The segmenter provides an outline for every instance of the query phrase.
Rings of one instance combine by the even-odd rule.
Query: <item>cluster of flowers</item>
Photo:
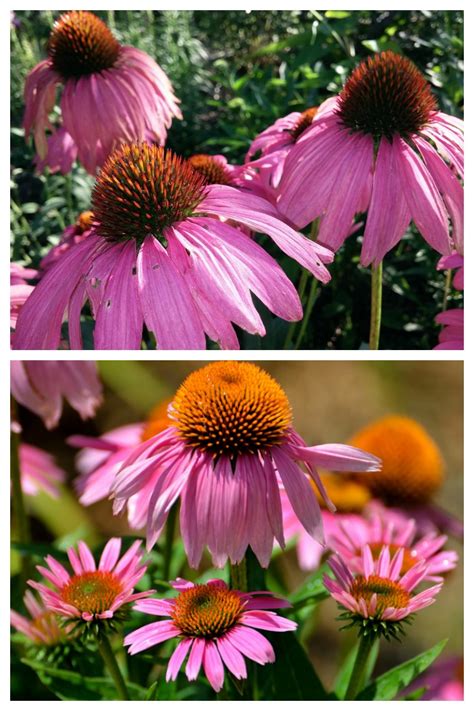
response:
[[[323,554],[329,554],[329,565],[335,577],[325,575],[324,585],[350,621],[374,635],[398,636],[402,622],[434,601],[442,586],[443,576],[456,567],[457,553],[444,549],[447,538],[438,529],[456,530],[454,521],[432,505],[431,498],[443,480],[443,463],[438,448],[421,426],[406,418],[388,417],[355,434],[350,444],[308,446],[292,426],[291,408],[285,393],[275,380],[254,364],[235,362],[215,362],[190,373],[170,402],[161,403],[146,422],[125,425],[97,438],[74,436],[68,443],[79,447],[77,491],[84,506],[109,496],[116,514],[126,509],[131,529],[147,529],[147,549],[151,550],[160,536],[171,508],[180,500],[180,530],[190,567],[197,568],[206,547],[216,567],[241,563],[250,547],[263,569],[288,541],[298,538],[298,553],[302,569],[318,569]],[[296,629],[296,622],[273,612],[291,605],[268,591],[251,592],[228,587],[220,578],[197,584],[180,578],[170,583],[172,596],[156,599],[154,590],[134,591],[148,569],[138,539],[120,559],[121,541],[114,537],[104,547],[98,565],[84,542],[67,551],[72,572],[50,555],[38,569],[45,581],[29,580],[41,599],[27,592],[24,601],[32,619],[12,612],[12,624],[38,645],[57,645],[87,629],[103,630],[127,617],[132,602],[136,611],[166,618],[138,628],[125,636],[124,643],[132,655],[176,637],[179,641],[168,663],[166,680],[174,680],[188,655],[185,671],[189,680],[195,680],[202,668],[215,692],[223,688],[225,667],[237,679],[247,678],[246,658],[263,665],[276,660],[271,644],[259,630],[284,633]],[[84,416],[91,416],[101,401],[101,387],[91,362],[15,362],[12,366],[12,391],[16,400],[42,417],[48,428],[58,423],[63,395]],[[36,471],[20,445],[20,467],[24,493],[33,495],[38,488],[50,490],[61,477],[48,454],[35,450]],[[45,482],[43,472],[57,472]],[[347,472],[344,476],[326,472]]]
[[[253,233],[267,234],[282,251],[325,284],[331,277],[327,267],[347,237],[360,227],[360,215],[366,213],[361,262],[376,265],[401,240],[412,220],[429,245],[446,258],[463,254],[463,121],[439,111],[428,83],[411,61],[388,50],[362,61],[349,77],[341,93],[312,108],[284,116],[255,138],[242,166],[229,165],[223,156],[196,155],[184,160],[164,146],[171,121],[182,116],[168,78],[150,57],[136,48],[120,45],[107,26],[90,11],[64,13],[53,27],[48,45],[48,58],[38,64],[28,76],[25,89],[25,133],[35,135],[37,169],[68,172],[77,158],[96,179],[89,212],[66,230],[61,243],[42,262],[39,274],[21,274],[14,266],[15,290],[12,296],[13,347],[20,349],[54,349],[60,345],[62,323],[67,314],[69,348],[82,349],[80,317],[86,301],[95,322],[94,344],[97,349],[140,349],[144,325],[159,349],[205,349],[207,337],[227,350],[240,347],[233,325],[262,336],[266,329],[252,301],[252,293],[273,313],[288,322],[302,319],[302,306],[297,291],[275,259],[254,239]],[[441,339],[444,348],[458,348],[459,313],[448,312],[439,322],[449,324]],[[62,87],[60,126],[50,121],[58,84]],[[317,242],[298,232],[311,223],[318,224]],[[40,280],[33,290],[24,280],[34,276]]]

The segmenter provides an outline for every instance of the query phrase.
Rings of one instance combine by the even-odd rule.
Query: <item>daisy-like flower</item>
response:
[[[30,618],[24,616],[13,610],[10,611],[10,621],[12,626],[27,637],[37,645],[54,646],[61,643],[66,640],[66,631],[59,625],[57,615],[45,607],[40,599],[28,590],[23,597],[24,604],[30,616]]]
[[[43,258],[40,263],[40,270],[44,273],[62,257],[73,245],[78,244],[83,241],[88,237],[93,221],[93,213],[90,211],[84,211],[78,217],[75,223],[65,228],[58,244],[50,249],[48,253]]]
[[[82,448],[76,458],[76,467],[80,474],[74,483],[81,505],[88,506],[108,497],[116,475],[125,461],[138,445],[170,426],[172,422],[168,416],[169,401],[165,400],[153,409],[146,422],[129,424],[114,429],[97,438],[78,435],[68,438],[67,443],[72,446]],[[127,506],[128,522],[132,529],[142,529],[146,524],[146,506],[155,485],[155,478],[152,477],[147,486],[130,499]]]
[[[390,516],[390,512],[379,509],[366,517],[359,516],[354,520],[340,519],[336,518],[331,533],[329,547],[345,561],[352,571],[362,575],[364,571],[363,550],[368,545],[374,557],[378,556],[385,546],[392,555],[403,549],[401,574],[406,573],[420,561],[424,561],[427,567],[425,579],[441,583],[444,574],[456,567],[458,557],[456,552],[443,549],[448,537],[444,535],[437,535],[433,532],[420,536],[417,531],[416,520],[407,518],[395,520]]]
[[[18,450],[22,491],[27,495],[33,496],[37,495],[40,491],[44,491],[52,497],[56,499],[59,495],[58,485],[66,480],[66,473],[57,465],[53,456],[41,449],[26,443],[21,443]]]
[[[217,692],[223,687],[225,667],[238,679],[247,679],[245,656],[261,665],[276,661],[274,651],[270,643],[258,630],[262,629],[274,632],[294,631],[297,624],[276,614],[274,609],[291,607],[286,600],[275,597],[269,592],[243,593],[229,588],[222,580],[215,579],[203,584],[196,584],[183,579],[178,579],[171,584],[179,593],[174,599],[152,599],[140,602],[133,606],[135,610],[171,619],[148,624],[126,636],[124,644],[129,647],[129,654],[135,654],[172,638],[180,637],[179,642],[169,661],[166,676],[166,681],[175,680],[189,652],[185,675],[191,682],[197,678],[202,667],[213,689]]]
[[[77,156],[89,173],[94,174],[117,145],[129,141],[154,141],[163,145],[173,117],[182,117],[168,77],[153,59],[141,50],[120,44],[105,23],[92,13],[85,11],[71,11],[65,13],[55,22],[47,46],[48,58],[40,62],[28,75],[25,86],[25,109],[24,123],[25,135],[33,134],[36,146],[38,167],[42,169],[47,165],[54,171],[68,172]],[[62,85],[61,106],[61,128],[55,129],[50,120],[50,114],[54,107],[58,85]]]
[[[441,332],[439,338],[439,344],[433,349],[438,350],[464,350],[464,309],[460,308],[446,310],[438,314],[435,320],[444,327]],[[464,256],[456,253],[447,257],[442,257],[438,264],[438,269],[456,269],[452,282],[455,289],[462,291],[464,288]]]
[[[63,398],[85,419],[93,416],[102,401],[102,386],[98,377],[96,364],[91,361],[11,361],[11,388],[12,394],[16,401],[42,418],[45,425],[48,429],[54,428],[58,423],[62,412]]]
[[[116,476],[112,486],[115,514],[123,510],[130,498],[149,486],[153,479],[153,489],[146,503],[147,523],[147,544],[149,549],[158,538],[173,504],[181,498],[180,523],[185,548],[191,567],[198,567],[204,547],[208,546],[215,565],[223,567],[228,557],[233,564],[241,561],[250,545],[262,566],[268,566],[275,538],[284,547],[279,484],[285,489],[293,509],[307,532],[322,542],[323,536],[320,508],[310,480],[314,481],[328,507],[332,507],[315,467],[320,466],[337,470],[373,471],[379,467],[379,460],[362,450],[337,444],[308,447],[293,428],[291,407],[283,390],[271,376],[254,364],[233,361],[212,363],[190,374],[177,391],[169,410],[173,425],[134,448]],[[306,472],[299,468],[298,461],[304,465]]]
[[[52,584],[52,588],[42,583],[32,580],[28,581],[29,585],[38,590],[46,608],[63,618],[89,623],[103,621],[122,617],[125,610],[120,609],[138,599],[149,597],[154,591],[150,590],[138,593],[133,592],[135,585],[141,580],[147,569],[147,565],[143,561],[140,541],[135,541],[120,559],[121,542],[120,538],[113,538],[108,541],[101,555],[98,567],[88,546],[82,540],[78,544],[77,551],[72,547],[68,549],[67,553],[73,571],[72,575],[62,564],[49,555],[44,558],[49,567],[37,566],[37,570]]]
[[[331,595],[345,612],[341,619],[351,619],[354,624],[359,624],[367,633],[389,637],[398,635],[401,629],[400,624],[413,614],[435,602],[436,596],[442,587],[442,582],[415,594],[414,589],[427,578],[428,567],[422,559],[406,572],[402,573],[405,551],[402,547],[391,556],[388,546],[383,546],[379,555],[374,559],[369,545],[365,545],[362,552],[363,570],[362,574],[355,573],[339,555],[330,558],[329,565],[336,579],[324,575],[324,583]]]
[[[194,170],[201,174],[208,185],[214,184],[232,186],[237,187],[240,183],[239,178],[241,171],[241,167],[229,163],[224,155],[193,154],[188,160]]]
[[[121,146],[107,161],[99,175],[93,191],[92,206],[95,221],[87,239],[72,248],[48,271],[22,309],[17,325],[13,346],[28,349],[58,348],[63,318],[68,314],[70,348],[81,349],[80,314],[84,301],[89,300],[95,321],[94,342],[96,349],[140,349],[144,322],[161,349],[203,349],[206,345],[205,334],[225,348],[239,348],[232,322],[251,333],[265,334],[265,327],[250,297],[252,292],[276,315],[289,321],[301,319],[302,307],[294,286],[277,263],[263,248],[228,221],[269,235],[281,249],[325,283],[331,278],[323,263],[332,261],[332,253],[296,232],[281,220],[275,208],[263,199],[227,185],[207,184],[204,176],[169,150],[144,143]]]
[[[435,99],[426,80],[411,61],[388,50],[362,61],[350,76],[338,97],[331,98],[320,107],[313,122],[288,153],[278,191],[278,209],[300,229],[320,216],[318,241],[336,251],[352,231],[354,216],[367,211],[361,259],[362,264],[379,264],[385,254],[399,242],[412,220],[427,242],[441,254],[447,255],[462,245],[463,190],[460,180],[463,174],[463,121],[438,111]]]

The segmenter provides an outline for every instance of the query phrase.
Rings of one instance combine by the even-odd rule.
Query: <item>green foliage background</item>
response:
[[[169,146],[185,156],[198,152],[223,153],[233,162],[241,162],[254,136],[282,115],[318,104],[340,90],[346,77],[362,57],[388,48],[409,56],[427,76],[443,111],[462,117],[463,95],[463,13],[459,11],[257,11],[249,13],[242,11],[110,11],[96,13],[109,23],[121,42],[137,46],[152,55],[168,74],[182,103],[184,121],[175,121],[169,133]],[[58,239],[65,226],[75,221],[78,212],[88,208],[92,178],[76,166],[71,176],[34,175],[32,145],[25,145],[21,124],[23,111],[23,85],[26,74],[45,54],[45,46],[54,17],[52,12],[16,12],[16,27],[12,27],[12,259],[33,267]],[[318,287],[315,304],[298,344],[301,323],[288,335],[289,326],[261,308],[268,332],[264,339],[240,333],[242,348],[280,348],[284,346],[314,349],[364,348],[368,338],[370,272],[359,265],[360,239],[348,239],[331,268],[332,280],[328,286]],[[436,345],[438,329],[433,319],[443,306],[445,274],[435,271],[439,255],[429,248],[413,226],[404,240],[385,259],[383,298],[384,302],[381,347],[392,349],[428,349]],[[268,243],[267,248],[273,252],[295,283],[300,281],[299,267]],[[450,306],[459,305],[461,296],[452,291],[447,298]]]

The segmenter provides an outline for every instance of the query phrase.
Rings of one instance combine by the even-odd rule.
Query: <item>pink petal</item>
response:
[[[108,541],[102,553],[99,563],[99,570],[110,571],[113,569],[116,564],[120,554],[121,546],[121,538],[113,538]]]
[[[214,691],[219,692],[223,685],[224,681],[224,667],[216,645],[213,640],[207,640],[204,650],[203,663],[204,671]]]
[[[186,668],[186,675],[189,681],[197,679],[201,666],[203,660],[204,652],[206,645],[206,641],[201,638],[195,638],[192,645]]]
[[[184,638],[179,643],[170,658],[169,661],[166,673],[166,681],[174,681],[177,677],[184,660],[193,641],[191,638]]]

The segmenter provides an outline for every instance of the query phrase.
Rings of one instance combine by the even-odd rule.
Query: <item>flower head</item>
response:
[[[201,175],[204,179],[206,184],[214,184],[232,186],[238,186],[239,182],[238,177],[240,173],[240,167],[229,164],[224,155],[193,154],[188,160],[193,169]]]
[[[66,477],[65,471],[58,466],[53,456],[41,449],[26,443],[19,444],[19,460],[21,479],[21,484],[24,494],[32,496],[37,495],[40,491],[44,491],[54,498],[59,497],[59,492],[58,485],[65,481]]]
[[[104,22],[89,11],[68,11],[55,22],[47,46],[48,58],[39,63],[28,75],[25,87],[26,110],[24,119],[25,135],[33,133],[38,154],[37,165],[42,170],[47,164],[51,170],[69,171],[76,156],[90,173],[94,174],[114,148],[125,141],[155,141],[163,145],[173,117],[182,117],[168,77],[147,53],[132,47],[121,45]],[[61,108],[62,125],[57,129],[51,124],[49,114],[53,110],[57,84],[62,85]],[[106,121],[103,107],[107,107]],[[53,133],[46,137],[47,129]]]
[[[423,559],[402,575],[402,569],[405,552],[403,548],[398,549],[392,557],[387,546],[383,546],[379,555],[374,559],[369,544],[363,547],[363,573],[355,573],[339,555],[330,558],[329,565],[336,579],[324,575],[324,583],[331,595],[345,611],[340,619],[351,619],[351,626],[355,624],[360,625],[361,634],[383,635],[388,638],[398,636],[401,630],[400,622],[407,620],[414,613],[432,604],[441,588],[442,582],[414,595],[414,590],[427,577],[428,567]]]
[[[65,631],[59,624],[56,614],[45,607],[40,599],[28,590],[24,596],[24,604],[30,616],[30,619],[13,610],[10,613],[10,617],[11,625],[17,630],[25,635],[37,645],[54,646],[65,641],[67,636]]]
[[[13,397],[21,404],[42,418],[44,423],[48,429],[52,429],[58,424],[62,411],[62,404],[63,398],[68,401],[73,408],[78,411],[83,419],[92,417],[102,401],[102,387],[97,374],[97,365],[91,361],[11,361],[11,389]]]
[[[257,629],[275,632],[293,631],[297,624],[276,614],[273,610],[290,606],[286,600],[275,597],[270,592],[244,593],[230,589],[222,580],[216,579],[203,584],[196,584],[179,578],[171,584],[179,591],[177,597],[158,600],[152,599],[137,603],[135,610],[170,619],[150,624],[136,630],[125,637],[124,644],[129,647],[129,654],[135,654],[172,638],[180,637],[180,641],[170,659],[166,675],[167,682],[175,679],[189,652],[185,675],[191,681],[198,677],[201,667],[216,693],[222,688],[224,681],[224,671],[226,667],[238,680],[247,678],[245,656],[262,665],[276,661],[272,645]]]
[[[134,542],[120,560],[121,539],[111,538],[102,552],[98,567],[90,550],[84,542],[80,541],[76,551],[72,546],[67,552],[73,572],[72,574],[61,564],[49,555],[44,559],[49,567],[37,566],[38,571],[52,584],[53,588],[33,580],[28,581],[30,586],[38,590],[46,608],[54,612],[62,618],[70,619],[87,623],[101,624],[108,620],[120,618],[125,612],[124,606],[140,598],[149,597],[153,590],[134,594],[133,589],[146,572],[147,566],[143,562],[139,541]]]
[[[364,60],[352,73],[339,96],[327,100],[319,109],[311,125],[288,152],[276,201],[279,212],[300,228],[320,217],[318,241],[336,251],[354,229],[353,220],[358,213],[367,212],[361,258],[362,264],[378,263],[402,238],[412,220],[426,241],[443,256],[462,248],[463,238],[463,126],[462,121],[439,111],[429,86],[421,73],[411,61],[390,51],[386,51]]]
[[[88,236],[93,223],[93,212],[89,210],[79,214],[75,223],[65,228],[58,244],[50,249],[48,253],[43,258],[40,263],[40,268],[43,273],[59,260],[72,246],[85,240]]]
[[[171,426],[133,449],[116,475],[112,485],[115,513],[122,511],[132,497],[145,492],[140,504],[142,516],[147,516],[147,543],[150,548],[158,538],[173,504],[181,498],[180,522],[184,544],[191,566],[197,567],[205,545],[210,549],[215,565],[222,566],[228,558],[234,563],[241,561],[249,545],[265,568],[269,564],[274,538],[284,546],[279,486],[285,489],[294,512],[310,535],[322,542],[323,534],[319,504],[310,480],[318,487],[328,506],[332,507],[314,466],[343,470],[371,471],[378,468],[379,460],[362,450],[338,444],[308,447],[292,427],[290,405],[282,388],[258,366],[249,363],[233,361],[212,363],[192,373],[179,388],[170,407]],[[299,467],[298,462],[304,464],[305,472]]]
[[[96,181],[92,196],[93,223],[87,238],[71,247],[46,273],[22,309],[17,325],[14,343],[15,348],[57,348],[63,320],[67,312],[71,348],[82,348],[80,314],[84,301],[88,300],[95,320],[94,344],[97,349],[140,348],[145,324],[160,349],[205,349],[207,335],[225,348],[238,348],[239,344],[232,323],[252,333],[265,334],[263,322],[252,301],[252,292],[277,316],[290,321],[301,319],[302,309],[296,289],[274,259],[238,226],[268,234],[282,250],[312,272],[315,277],[327,282],[331,277],[324,264],[332,260],[332,253],[296,232],[283,221],[274,207],[264,199],[228,185],[212,184],[187,161],[156,145],[123,144],[106,162]]]

